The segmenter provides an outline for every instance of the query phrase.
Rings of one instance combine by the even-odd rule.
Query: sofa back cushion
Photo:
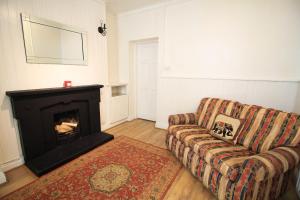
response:
[[[225,114],[232,117],[236,118],[240,118],[240,116],[243,110],[244,106],[240,103],[236,101],[226,100],[221,99],[217,98],[203,98],[201,101],[199,106],[197,110],[198,117],[198,124],[201,128],[210,129],[212,128],[214,121],[216,117],[219,113]]]
[[[236,140],[236,143],[244,146],[253,151],[258,153],[267,151],[276,147],[283,146],[298,146],[300,139],[300,116],[296,114],[292,113],[288,113],[273,109],[269,109],[258,106],[253,105],[253,106],[244,105],[244,107],[248,107],[243,114],[245,119],[243,127],[240,132]]]

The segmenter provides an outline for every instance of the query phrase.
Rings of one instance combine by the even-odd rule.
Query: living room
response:
[[[298,199],[300,189],[298,183],[300,123],[300,0],[249,0],[243,1],[215,0],[44,0],[0,0],[0,46],[1,50],[0,85],[1,92],[0,129],[0,198],[7,199]]]

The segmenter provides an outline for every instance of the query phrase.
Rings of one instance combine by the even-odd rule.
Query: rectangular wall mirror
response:
[[[52,21],[39,18],[23,14],[21,14],[22,23],[24,40],[26,55],[26,59],[27,63],[34,63],[57,64],[83,65],[87,65],[87,34],[84,32],[76,28]]]

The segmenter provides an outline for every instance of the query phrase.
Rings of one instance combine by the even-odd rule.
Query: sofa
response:
[[[169,123],[168,132],[166,138],[166,146],[189,171],[207,188],[219,199],[278,199],[286,190],[289,182],[289,178],[299,169],[299,164],[300,150],[299,146],[300,136],[300,116],[294,113],[289,113],[274,109],[266,108],[260,106],[243,104],[237,101],[225,100],[217,98],[205,98],[200,101],[197,111],[194,113],[178,114],[169,116]],[[212,135],[212,127],[217,116],[222,114],[242,121],[232,142],[228,142]]]

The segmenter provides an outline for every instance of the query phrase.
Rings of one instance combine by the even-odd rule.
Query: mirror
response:
[[[87,65],[87,34],[79,29],[64,25],[60,23],[31,16],[23,14],[21,14],[22,23],[23,29],[23,33],[26,55],[26,59],[27,63],[34,63],[57,64],[83,65]]]

